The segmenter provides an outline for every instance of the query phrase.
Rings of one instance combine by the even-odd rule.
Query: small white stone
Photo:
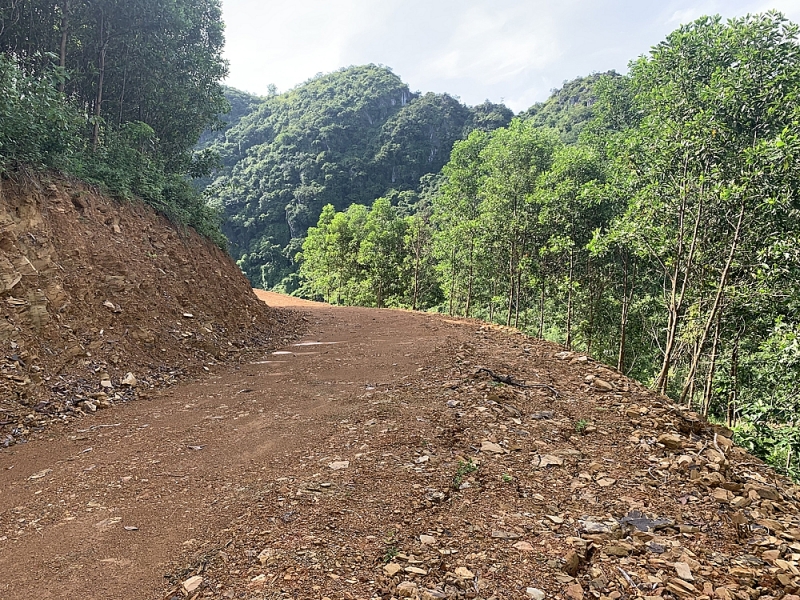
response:
[[[537,588],[529,587],[526,590],[526,594],[531,598],[535,600],[543,600],[545,597],[545,593],[541,590]]]
[[[420,542],[424,545],[435,545],[437,542],[436,538],[433,536],[423,534],[419,536],[420,538]]]
[[[131,387],[135,387],[138,383],[137,378],[129,371],[125,376],[120,383],[127,386]]]
[[[190,594],[197,590],[202,584],[204,580],[201,576],[193,576],[183,582],[182,586],[184,590],[187,594]]]
[[[481,444],[481,452],[487,452],[499,454],[505,453],[504,452],[503,448],[499,445],[490,441],[483,441]]]

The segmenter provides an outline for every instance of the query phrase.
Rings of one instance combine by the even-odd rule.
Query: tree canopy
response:
[[[255,286],[271,287],[282,282],[291,289],[296,266],[293,259],[309,227],[315,224],[327,203],[341,211],[353,204],[370,205],[375,199],[392,191],[417,191],[422,175],[438,172],[449,159],[452,144],[473,129],[491,130],[507,124],[513,114],[505,106],[488,103],[470,109],[448,94],[416,94],[388,68],[368,64],[321,75],[288,92],[263,99],[252,112],[225,133],[225,138],[212,145],[222,156],[223,165],[208,190],[227,217],[225,228],[235,258]]]
[[[220,83],[228,68],[221,56],[224,39],[219,0],[20,0],[0,6],[0,86],[2,118],[0,141],[0,162],[5,169],[17,164],[58,168],[105,186],[115,195],[139,196],[180,223],[192,225],[222,242],[215,216],[183,178],[201,173],[211,164],[210,155],[196,157],[193,150],[201,133],[217,122],[217,115],[229,109]]]

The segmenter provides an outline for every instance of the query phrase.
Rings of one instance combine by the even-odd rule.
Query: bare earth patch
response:
[[[308,321],[308,333],[299,341],[237,367],[222,367],[203,379],[57,427],[0,455],[0,598],[479,598],[702,597],[728,599],[778,598],[797,591],[800,550],[799,490],[729,442],[729,431],[714,429],[591,359],[501,328],[427,314],[295,304]]]

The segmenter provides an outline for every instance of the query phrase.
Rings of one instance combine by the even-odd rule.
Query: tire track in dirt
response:
[[[466,599],[555,598],[615,600],[634,596],[742,600],[787,598],[800,589],[800,489],[733,444],[727,429],[712,425],[587,356],[496,326],[405,311],[340,308],[262,293],[262,299],[304,313],[308,335],[291,346],[241,365],[45,432],[38,438],[0,453],[0,598],[163,599]],[[555,388],[503,385],[491,373]]]
[[[283,459],[284,450],[298,448],[324,438],[330,414],[354,410],[347,402],[375,382],[389,383],[415,372],[419,358],[409,355],[407,340],[416,340],[432,350],[439,342],[435,317],[404,312],[339,309],[290,300],[293,306],[310,311],[310,331],[306,341],[324,343],[294,346],[235,369],[224,370],[193,383],[164,390],[148,400],[119,406],[65,427],[51,429],[40,438],[0,453],[0,598],[155,598],[164,587],[165,566],[185,548],[184,541],[209,538],[236,518],[230,509],[258,476],[262,465]]]

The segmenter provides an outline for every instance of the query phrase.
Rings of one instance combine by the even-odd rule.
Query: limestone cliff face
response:
[[[82,183],[50,176],[21,177],[0,180],[0,420],[0,427],[15,425],[25,410],[38,415],[60,415],[129,398],[134,388],[121,382],[133,372],[139,390],[238,356],[242,351],[263,345],[277,345],[290,333],[289,317],[257,300],[244,276],[224,252],[193,232],[179,232],[166,220],[141,204],[115,202]]]

